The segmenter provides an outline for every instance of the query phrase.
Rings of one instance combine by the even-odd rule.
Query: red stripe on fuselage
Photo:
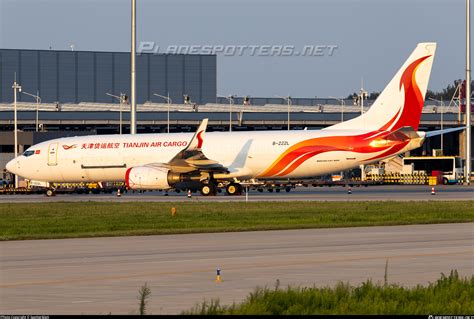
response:
[[[129,178],[130,172],[132,168],[131,168],[127,169],[127,170],[125,174],[125,180],[126,186],[127,188],[131,188],[130,185]]]

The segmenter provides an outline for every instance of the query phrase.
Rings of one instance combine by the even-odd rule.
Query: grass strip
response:
[[[288,229],[345,227],[366,226],[474,222],[474,205],[473,201],[379,202],[222,202],[215,203],[203,202],[135,202],[123,203],[89,202],[19,203],[0,203],[0,240],[42,239],[109,236],[144,235],[245,231]],[[177,208],[176,216],[171,216],[171,207]]]
[[[455,270],[448,277],[443,274],[439,280],[426,286],[419,285],[409,288],[394,284],[388,285],[374,284],[369,280],[356,287],[350,285],[346,283],[339,283],[334,287],[311,288],[291,287],[280,289],[277,284],[274,289],[266,288],[258,288],[241,303],[228,306],[221,306],[218,299],[208,302],[204,301],[189,311],[185,311],[181,314],[218,315],[228,314],[233,315],[343,315],[351,314],[356,315],[405,315],[470,314],[474,313],[474,275],[469,278],[461,278]]]

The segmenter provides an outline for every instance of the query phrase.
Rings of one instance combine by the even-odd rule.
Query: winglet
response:
[[[204,118],[196,131],[196,132],[185,150],[187,151],[200,150],[202,147],[208,122],[208,118]]]

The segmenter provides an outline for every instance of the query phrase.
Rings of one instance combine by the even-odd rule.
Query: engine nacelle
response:
[[[126,172],[125,177],[125,181],[128,188],[133,189],[153,190],[157,190],[170,189],[171,187],[168,180],[168,176],[170,171],[169,169],[162,167],[140,166],[129,168]]]

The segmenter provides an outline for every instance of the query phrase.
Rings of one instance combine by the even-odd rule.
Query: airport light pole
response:
[[[361,109],[361,116],[364,112],[364,98],[366,98],[368,97],[368,93],[369,92],[365,91],[362,87],[359,92],[359,96]]]
[[[234,102],[234,95],[230,95],[228,98],[229,102],[229,109],[230,107],[229,114],[229,132],[233,131],[232,130],[232,106]]]
[[[277,96],[278,97],[286,101],[287,101],[287,107],[288,105],[287,114],[287,130],[290,130],[290,115],[291,99],[291,95],[290,97],[289,95],[285,97]]]
[[[137,127],[136,126],[136,0],[131,1],[132,6],[131,11],[131,22],[132,20],[131,27],[131,100],[130,133],[132,134],[136,134]]]
[[[167,96],[165,96],[155,93],[152,94],[156,96],[159,97],[160,97],[166,100],[168,105],[167,112],[167,129],[168,135],[170,132],[170,105],[172,102],[171,98],[169,96],[169,92]]]
[[[22,93],[24,94],[32,97],[35,98],[36,102],[36,120],[35,122],[36,132],[38,132],[39,118],[39,104],[41,103],[41,99],[39,95],[39,93],[37,90],[37,95],[36,95],[23,91]]]
[[[219,97],[222,97],[227,99],[228,101],[229,99],[229,109],[230,107],[229,114],[229,130],[231,133],[232,129],[232,104],[233,106],[235,96],[234,95],[224,96],[219,95]]]
[[[443,129],[443,115],[444,109],[443,104],[443,100],[442,98],[439,100],[433,98],[429,98],[429,100],[431,100],[440,103],[441,111],[440,113],[441,117],[441,126],[440,124],[441,132]],[[440,136],[441,140],[441,151],[443,155],[444,153],[444,149],[443,144],[444,146],[443,139],[443,133],[442,131]]]
[[[337,98],[332,96],[330,96],[330,98],[338,100],[341,104],[341,122],[345,121],[344,120],[344,107],[345,103],[344,99]]]
[[[466,0],[466,104],[466,167],[466,184],[470,186],[471,174],[471,150],[471,87],[471,81],[470,58],[470,0]]]
[[[106,95],[110,96],[119,100],[119,134],[122,135],[122,104],[124,104],[125,100],[125,94],[121,93],[120,92],[120,96],[114,95],[110,93],[106,93]]]
[[[15,80],[12,87],[14,91],[14,157],[17,158],[18,154],[18,146],[17,125],[17,91],[21,92],[21,86],[17,83],[15,78]],[[18,176],[19,175],[15,174],[15,188],[18,188]]]

